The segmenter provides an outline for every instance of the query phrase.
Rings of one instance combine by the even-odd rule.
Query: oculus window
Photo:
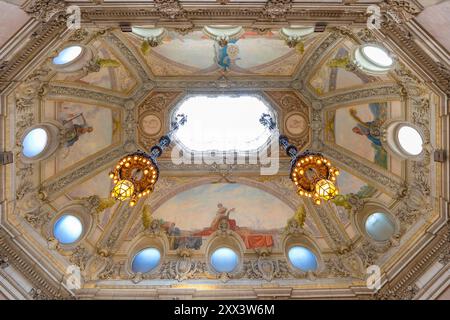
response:
[[[211,256],[211,264],[214,269],[218,272],[232,272],[237,267],[239,260],[238,256],[235,251],[229,248],[220,248],[215,250]]]
[[[43,152],[47,145],[48,140],[48,136],[47,131],[42,128],[36,128],[28,132],[23,139],[22,143],[23,149],[23,155],[28,158],[32,158],[36,157]]]
[[[369,73],[382,74],[388,72],[392,68],[394,64],[394,60],[391,56],[389,52],[383,47],[377,44],[366,44],[356,48],[354,52],[354,59],[357,66],[364,71]]]
[[[161,259],[161,255],[159,250],[155,248],[147,248],[138,252],[133,259],[132,264],[132,271],[135,273],[146,273],[156,268],[159,264]]]
[[[53,59],[53,64],[58,65],[63,65],[72,62],[80,56],[83,50],[84,49],[80,46],[69,46],[60,51],[58,55],[54,58]]]
[[[423,148],[423,140],[420,134],[417,130],[412,127],[404,125],[406,126],[401,126],[397,133],[397,138],[400,146],[407,154],[412,155],[418,155],[422,152]]]
[[[54,226],[54,231],[53,229],[54,236],[60,243],[65,244],[70,244],[76,242],[80,237],[83,231],[83,227],[81,221],[76,217],[72,215],[62,215],[56,222]]]
[[[295,268],[299,269],[304,272],[313,271],[317,270],[317,261],[316,257],[312,251],[304,247],[300,246],[295,246],[290,248],[288,252],[288,257],[291,263]]]
[[[390,239],[393,235],[395,231],[395,226],[391,219],[384,213],[377,212],[372,214],[366,219],[365,226],[366,231],[371,238],[377,241],[385,241]]]
[[[174,115],[179,114],[183,114],[187,115],[187,123],[174,134],[179,143],[188,150],[192,152],[218,151],[225,152],[237,152],[256,151],[267,143],[272,133],[258,121],[264,113],[269,114],[275,119],[272,109],[263,100],[256,96],[246,95],[235,96],[227,95],[208,96],[200,95],[190,97],[183,101],[175,111]]]

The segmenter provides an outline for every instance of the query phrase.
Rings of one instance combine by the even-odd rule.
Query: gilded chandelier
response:
[[[141,151],[130,154],[121,159],[110,173],[110,177],[113,181],[115,185],[111,192],[111,196],[117,200],[122,201],[130,200],[129,205],[134,207],[139,199],[153,192],[156,183],[159,177],[159,168],[156,160],[162,153],[164,149],[168,147],[171,142],[171,137],[178,128],[186,123],[187,119],[186,115],[177,115],[177,120],[171,123],[172,128],[165,136],[161,137],[158,144],[152,147],[149,154]]]
[[[286,152],[287,155],[291,157],[291,162],[290,177],[297,189],[297,194],[305,197],[312,198],[315,204],[320,205],[322,200],[329,201],[338,195],[338,189],[336,185],[336,178],[339,174],[339,170],[332,166],[330,161],[319,152],[307,151],[299,153],[296,147],[290,144],[287,136],[279,135],[279,142]],[[269,128],[269,130],[275,130],[276,124],[270,115],[264,113],[260,120],[261,124]]]

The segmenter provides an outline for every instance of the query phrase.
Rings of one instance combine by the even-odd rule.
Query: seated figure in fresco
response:
[[[84,117],[82,113],[76,115],[72,115],[69,119],[63,120],[63,124],[66,130],[64,134],[65,142],[65,146],[69,148],[75,144],[79,139],[81,135],[93,132],[93,127],[87,125],[86,119]],[[81,119],[82,123],[75,123],[74,120],[77,119]]]
[[[225,219],[228,224],[230,230],[232,230],[238,234],[243,240],[245,244],[246,248],[251,249],[265,247],[272,247],[274,242],[272,234],[258,233],[251,229],[246,227],[241,227],[237,226],[236,220],[229,218],[230,213],[235,210],[235,208],[229,209],[223,206],[220,202],[217,206],[218,208],[215,216],[209,227],[199,232],[195,233],[195,236],[200,236],[205,237],[210,235],[219,229],[221,223]]]
[[[226,219],[229,223],[230,221],[229,216],[232,211],[235,211],[235,208],[232,208],[228,210],[227,208],[223,206],[224,205],[220,203],[217,205],[218,209],[216,215],[211,223],[210,228],[210,229],[216,231],[219,227],[220,222],[222,219]],[[235,222],[235,220],[231,220],[234,221],[234,226],[236,225]]]
[[[359,135],[366,136],[370,140],[375,152],[375,157],[374,162],[383,167],[387,169],[387,153],[382,146],[381,139],[381,131],[380,126],[386,121],[387,117],[387,108],[385,103],[370,103],[369,108],[372,114],[373,114],[374,120],[365,122],[357,115],[357,111],[355,109],[351,108],[349,112],[351,116],[358,124],[351,130],[355,133]]]
[[[162,221],[161,227],[167,232],[169,239],[170,250],[175,250],[181,248],[199,250],[202,244],[202,238],[197,236],[192,235],[190,232],[183,231],[173,222]]]

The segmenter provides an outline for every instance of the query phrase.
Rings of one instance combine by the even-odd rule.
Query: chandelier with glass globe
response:
[[[339,192],[336,183],[337,177],[339,174],[339,170],[332,166],[331,162],[322,153],[307,150],[303,152],[299,153],[297,148],[293,145],[289,143],[289,138],[281,134],[278,141],[291,159],[290,178],[295,185],[297,194],[304,197],[311,198],[315,204],[319,205],[323,201],[328,201],[337,196]],[[263,114],[259,122],[273,132],[276,128],[276,123],[269,114]]]
[[[165,135],[161,137],[158,143],[150,149],[150,153],[139,151],[129,154],[119,160],[117,164],[110,173],[110,178],[113,179],[114,185],[110,195],[117,200],[122,201],[130,200],[129,205],[134,207],[139,200],[153,192],[156,183],[159,177],[159,168],[156,160],[169,145],[171,142],[171,137],[180,126],[185,124],[187,120],[187,116],[182,114],[176,116],[176,120],[171,123],[171,130]]]

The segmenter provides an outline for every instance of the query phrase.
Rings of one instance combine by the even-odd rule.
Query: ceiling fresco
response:
[[[49,269],[48,286],[42,289],[39,298],[100,298],[115,295],[132,298],[140,294],[145,298],[178,298],[186,288],[193,291],[188,298],[202,298],[236,296],[259,299],[263,293],[276,298],[286,289],[289,298],[332,297],[391,299],[412,298],[425,290],[417,284],[418,275],[402,282],[412,259],[423,259],[421,248],[430,245],[426,252],[441,252],[448,238],[444,235],[448,212],[448,163],[435,161],[434,152],[445,149],[449,139],[442,134],[447,129],[443,115],[448,98],[444,91],[443,76],[434,64],[424,68],[423,56],[399,49],[390,28],[405,28],[392,23],[383,26],[382,35],[365,28],[365,5],[336,5],[339,10],[318,5],[314,10],[304,10],[302,1],[293,1],[292,16],[255,3],[250,11],[240,12],[239,7],[216,12],[213,4],[207,21],[206,10],[188,9],[171,11],[144,9],[136,11],[136,25],[151,24],[167,30],[162,41],[148,50],[142,50],[142,40],[121,23],[128,16],[106,1],[98,6],[82,4],[83,16],[89,23],[80,30],[63,32],[37,11],[31,14],[49,30],[45,37],[61,36],[42,47],[35,59],[22,60],[24,70],[16,84],[2,88],[1,147],[14,153],[13,163],[1,167],[2,185],[0,247],[16,241]],[[315,150],[323,153],[340,171],[337,182],[340,194],[331,201],[317,205],[310,199],[297,195],[289,175],[289,158],[280,150],[279,169],[274,175],[261,175],[262,161],[227,164],[210,164],[203,162],[176,163],[171,159],[176,140],[158,161],[160,176],[154,192],[132,207],[111,198],[112,181],[109,174],[121,157],[137,150],[149,150],[170,127],[174,111],[182,100],[194,94],[256,95],[268,104],[276,117],[277,127],[300,151]],[[368,75],[350,63],[351,52],[362,43],[381,41],[396,54],[399,63],[386,75]],[[422,132],[423,150],[419,156],[407,157],[392,146],[391,127],[398,123],[409,123]],[[203,32],[205,23],[226,24],[219,12],[224,12],[244,26],[242,35],[223,46]],[[290,46],[280,35],[280,27],[316,20],[319,16],[331,23],[302,40],[303,46]],[[29,160],[23,154],[23,137],[28,130],[41,125],[48,129],[48,153]],[[69,245],[57,241],[53,229],[56,221],[64,214],[74,214],[84,226],[80,239]],[[374,241],[364,229],[368,216],[379,211],[388,214],[395,228],[387,241]],[[212,252],[223,245],[240,253],[238,272],[215,272],[208,262]],[[87,55],[76,61],[81,67],[76,71],[53,66],[51,60],[61,49],[73,45],[82,46]],[[305,271],[294,268],[287,256],[287,250],[294,245],[303,245],[317,257],[317,269]],[[133,272],[132,261],[135,254],[147,247],[158,248],[163,258],[152,272]],[[63,279],[70,265],[79,267],[83,282],[81,287],[73,290],[58,282],[59,291],[53,289],[54,279]],[[378,265],[383,275],[383,288],[377,293],[366,287],[367,267]],[[1,68],[3,78],[11,74],[11,57]],[[428,267],[440,259],[437,254],[423,263]],[[404,17],[406,25],[415,15],[405,13]]]
[[[374,102],[366,104],[339,108],[327,113],[328,121],[326,129],[326,133],[329,141],[338,145],[356,154],[397,175],[401,176],[402,162],[399,158],[389,156],[383,145],[381,138],[381,127],[388,119],[402,119],[402,107],[400,101],[389,101],[387,102]]]
[[[219,46],[215,41],[207,37],[203,31],[194,31],[185,35],[174,32],[168,32],[158,47],[151,49],[149,53],[143,55],[154,76],[164,77],[183,76],[206,76],[215,77],[223,75],[230,76],[292,76],[297,70],[305,54],[313,45],[319,36],[311,36],[306,39],[302,51],[287,46],[278,34],[278,30],[273,30],[263,33],[252,31],[247,31],[237,40],[233,40],[223,47]],[[126,38],[134,45],[136,51],[141,52],[141,39],[132,34]]]

